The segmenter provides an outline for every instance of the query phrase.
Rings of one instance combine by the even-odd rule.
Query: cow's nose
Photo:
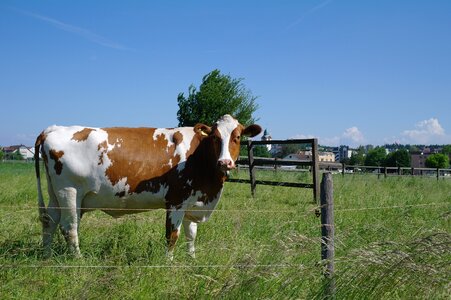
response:
[[[233,169],[235,166],[233,161],[229,159],[221,159],[223,160],[218,160],[218,167],[223,171],[227,171]]]

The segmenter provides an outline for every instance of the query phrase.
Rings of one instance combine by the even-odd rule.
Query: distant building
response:
[[[434,150],[430,151],[432,150],[429,148],[425,148],[424,147],[423,152],[417,153],[411,153],[411,167],[414,168],[425,168],[427,167],[425,163],[427,159],[430,155],[438,153],[438,151]],[[451,154],[448,155],[450,160],[451,162]]]
[[[412,153],[411,156],[411,167],[416,168],[424,168],[426,167],[425,163],[426,159],[430,156],[430,153],[426,153],[420,152],[422,153]]]
[[[298,153],[293,154],[289,154],[286,158],[287,159],[309,160],[312,160],[312,151],[310,150],[308,151],[301,151]],[[335,162],[335,154],[332,152],[318,152],[318,156],[319,162]]]
[[[261,138],[262,141],[270,141],[272,140],[272,136],[269,134],[267,129],[265,129],[262,137]],[[272,147],[273,146],[269,144],[267,145],[266,146],[269,152],[270,150],[271,152]]]
[[[352,155],[353,151],[348,147],[350,146],[341,145],[343,146],[333,148],[332,151],[334,153],[336,162],[340,162],[346,159],[350,159]]]
[[[34,158],[34,148],[32,147],[28,147],[24,145],[15,145],[11,146],[5,147],[3,149],[3,153],[4,151],[6,157],[11,155],[15,153],[19,153],[25,160],[30,160]]]

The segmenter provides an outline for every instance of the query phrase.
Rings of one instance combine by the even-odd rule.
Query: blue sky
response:
[[[0,145],[21,144],[32,145],[36,136],[49,125],[130,126],[172,127],[176,125],[177,97],[179,92],[187,93],[190,83],[198,86],[203,76],[214,69],[236,78],[244,78],[243,83],[257,96],[259,124],[268,129],[275,139],[318,136],[321,144],[337,145],[382,144],[389,142],[412,143],[451,143],[451,1],[391,1],[315,0],[291,1],[16,1],[2,0],[0,7]]]

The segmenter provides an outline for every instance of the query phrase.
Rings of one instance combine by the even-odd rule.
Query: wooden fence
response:
[[[348,165],[337,163],[326,163],[320,162],[320,169],[339,172],[344,176],[346,174],[371,174],[378,175],[378,178],[383,175],[385,178],[389,176],[425,176],[434,177],[438,180],[440,179],[451,178],[451,169],[433,168],[426,168],[404,167],[390,167],[374,166],[352,165]]]
[[[319,187],[319,171],[318,148],[318,144],[317,139],[295,139],[291,140],[282,140],[260,141],[255,141],[247,140],[247,147],[248,157],[239,159],[236,164],[249,165],[249,173],[250,179],[228,179],[229,182],[250,183],[252,196],[255,196],[255,192],[257,184],[263,185],[282,186],[288,187],[311,188],[313,191],[313,198],[316,203],[319,203],[320,188]],[[258,166],[310,166],[313,179],[311,183],[287,182],[281,182],[262,180],[257,180],[255,171]],[[275,144],[281,145],[292,144],[307,144],[311,146],[312,152],[312,160],[308,161],[284,160],[279,159],[254,157],[253,150],[256,145],[273,145]]]

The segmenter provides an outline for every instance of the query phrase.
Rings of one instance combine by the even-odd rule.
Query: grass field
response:
[[[53,248],[55,253],[52,259],[42,260],[41,229],[37,214],[37,197],[33,164],[0,164],[0,299],[46,299],[50,298],[77,299],[108,298],[112,299],[211,298],[242,299],[304,299],[321,298],[323,286],[320,257],[320,220],[315,216],[311,190],[290,188],[258,186],[255,200],[251,197],[248,184],[227,183],[218,209],[209,221],[199,226],[197,244],[197,258],[193,260],[185,252],[184,236],[179,240],[173,263],[165,259],[164,211],[160,210],[114,219],[100,211],[86,214],[81,221],[80,240],[83,259],[74,259],[65,252],[65,241],[59,233]],[[372,175],[338,176],[334,177],[335,200],[336,252],[336,279],[337,299],[448,299],[451,292],[451,181],[409,177],[380,179]],[[306,174],[285,175],[279,172],[276,176],[278,180],[305,180]],[[274,173],[259,174],[272,179]]]

